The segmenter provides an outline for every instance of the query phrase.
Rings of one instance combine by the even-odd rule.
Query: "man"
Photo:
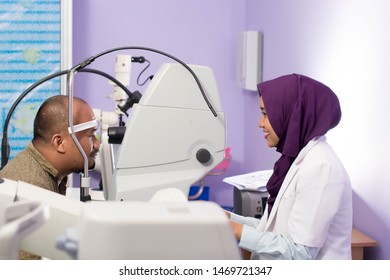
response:
[[[22,181],[65,195],[66,190],[67,176],[73,172],[80,172],[84,171],[84,159],[73,139],[68,126],[68,96],[59,95],[48,98],[40,107],[34,120],[34,135],[33,139],[24,150],[14,157],[0,172],[0,177]],[[95,134],[98,125],[92,109],[84,100],[75,97],[73,100],[73,131],[88,159],[88,166],[91,170],[95,165],[95,159],[99,150],[100,144]],[[19,255],[19,259],[40,259],[40,257],[20,250]]]

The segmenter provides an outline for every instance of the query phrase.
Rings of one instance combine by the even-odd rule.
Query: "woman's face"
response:
[[[279,138],[274,131],[269,121],[264,103],[262,97],[260,97],[260,108],[262,115],[262,116],[258,124],[259,128],[261,128],[262,129],[264,133],[264,137],[267,141],[267,143],[270,148],[275,147],[276,147],[279,141]]]

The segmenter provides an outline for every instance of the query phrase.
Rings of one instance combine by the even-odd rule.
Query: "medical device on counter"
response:
[[[97,119],[102,121],[102,137],[99,160],[97,167],[101,173],[104,196],[105,200],[135,200],[148,201],[157,190],[169,187],[175,187],[181,189],[185,194],[189,193],[190,186],[205,175],[224,159],[225,149],[225,121],[220,102],[216,82],[211,69],[201,66],[190,66],[201,82],[213,107],[218,113],[217,117],[212,115],[191,75],[179,64],[167,64],[162,65],[147,88],[139,102],[133,105],[125,127],[113,125],[115,121],[115,112],[103,112],[95,110]],[[130,58],[118,57],[116,64],[116,79],[125,85],[129,84],[128,76],[130,71],[129,67],[125,68]],[[115,100],[123,100],[126,94],[119,95],[116,89],[113,96],[120,96]],[[124,92],[119,88],[119,92]]]
[[[198,88],[204,103],[202,108],[196,102],[195,105],[190,105],[189,102],[183,102],[183,98],[178,98],[179,102],[174,101],[171,105],[154,94],[149,94],[148,98],[152,101],[148,103],[143,103],[147,106],[142,110],[139,110],[137,118],[147,121],[148,125],[152,123],[144,116],[149,114],[148,106],[155,107],[151,112],[155,111],[157,116],[165,110],[158,110],[159,105],[168,109],[173,109],[172,108],[189,110],[201,110],[206,107],[212,113],[215,118],[219,118],[217,112],[205,91],[197,75],[189,66],[177,58],[173,56],[155,49],[140,47],[121,47],[119,48],[111,49],[98,54],[87,59],[67,71],[67,94],[69,97],[69,111],[68,115],[69,121],[69,130],[73,140],[84,160],[84,172],[80,173],[80,201],[86,201],[92,199],[89,193],[90,185],[90,180],[88,166],[88,160],[86,154],[83,150],[74,132],[73,125],[73,116],[72,112],[73,102],[73,88],[74,74],[82,70],[98,58],[106,54],[116,51],[127,49],[134,49],[147,50],[161,54],[174,60],[180,64],[175,66],[185,67],[175,74],[179,74],[186,69],[188,71],[185,76],[180,76],[180,78],[184,77],[187,81],[183,84],[188,86],[188,81],[196,82]],[[205,166],[213,164],[213,160],[210,150],[202,148],[199,145],[196,152],[196,159]],[[135,104],[137,104],[141,98],[141,94],[137,91],[133,93],[130,93],[125,105],[124,106],[125,112]],[[144,192],[135,192],[137,196],[135,199],[145,199],[145,196],[150,196],[150,188],[145,186],[141,186],[149,191],[147,194]],[[170,87],[164,88],[158,88],[158,90],[163,89],[163,92],[172,88],[175,88],[168,84],[171,82],[181,82],[180,80],[172,79],[172,77],[168,75],[170,79],[168,83],[167,82],[168,79],[162,81]],[[129,166],[125,159],[123,169],[121,166],[122,171],[131,169],[138,166]],[[211,72],[212,79],[207,79],[210,77],[210,73],[206,74],[205,78],[212,83],[214,79],[212,71]],[[197,102],[200,98],[193,98],[193,94],[186,94],[190,99]],[[217,102],[216,106],[219,106],[219,102],[218,90],[217,92],[217,96],[214,96],[214,102]],[[168,161],[171,159],[182,161],[189,158],[184,159],[180,157],[171,157]],[[120,176],[128,176],[129,172],[121,172]],[[187,120],[191,121],[191,117],[180,114]],[[168,92],[167,96],[169,101],[173,101],[172,97]],[[211,94],[214,94],[216,87],[212,86],[211,89]],[[158,165],[162,164],[166,164],[169,162],[159,162],[153,163]],[[177,173],[175,174],[188,177],[188,173],[183,174]],[[138,132],[139,123],[131,129],[136,129]],[[186,179],[179,184],[185,184],[189,181]],[[221,157],[218,162],[214,162],[213,167],[223,159]],[[177,181],[177,179],[168,181],[170,184]],[[120,134],[126,134],[122,128]],[[172,110],[165,111],[171,114],[172,118]],[[121,144],[123,135],[119,136]],[[158,129],[160,127],[152,126],[149,127]],[[145,128],[140,130],[145,134]],[[113,199],[118,199],[117,196],[113,196]],[[167,186],[163,184],[160,184],[161,187]],[[169,130],[175,132],[180,132],[176,130]],[[161,177],[157,177],[153,179],[161,179]],[[136,172],[137,175],[141,175],[141,173]],[[134,182],[138,183],[141,181],[137,180]],[[161,171],[160,166],[157,172]],[[192,113],[192,118],[196,115]],[[121,84],[119,80],[117,84]],[[116,130],[114,134],[118,134]],[[156,172],[155,170],[151,170],[152,172]],[[125,89],[126,93],[129,90]],[[180,162],[179,167],[182,166]],[[169,118],[165,119],[169,121]],[[202,120],[206,120],[203,117]],[[203,146],[206,143],[202,143]],[[211,143],[212,146],[215,143]],[[114,170],[117,170],[116,166]],[[167,170],[163,170],[164,173]],[[118,198],[123,199],[127,198]],[[150,84],[148,88],[150,88]]]
[[[234,206],[233,208],[233,212],[240,215],[248,217],[261,218],[264,212],[265,207],[268,194],[267,192],[262,192],[258,190],[252,189],[240,189],[234,186],[233,197]]]
[[[223,160],[226,145],[225,132],[225,119],[222,111],[214,75],[210,68],[199,66],[190,66],[199,78],[211,103],[219,116],[214,117],[199,93],[199,89],[187,71],[180,64],[163,64],[149,85],[139,103],[134,105],[128,119],[122,141],[114,158],[114,166],[113,181],[109,191],[108,200],[133,200],[148,201],[156,191],[166,188],[177,188],[188,194],[191,185],[204,176]]]

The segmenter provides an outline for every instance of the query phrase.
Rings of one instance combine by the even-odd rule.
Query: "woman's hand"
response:
[[[242,229],[243,231],[243,225],[239,223],[233,222],[235,221],[230,221],[230,224],[233,230],[233,232],[235,236],[238,241],[241,239]]]
[[[231,216],[231,213],[229,211],[225,211],[225,213],[230,221],[230,224],[233,230],[233,232],[235,236],[238,241],[241,239],[241,236],[243,225],[230,220]]]

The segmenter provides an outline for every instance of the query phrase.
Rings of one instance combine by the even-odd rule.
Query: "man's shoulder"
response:
[[[27,149],[25,149],[19,153],[12,159],[8,162],[0,172],[0,177],[2,177],[14,180],[19,180],[24,181],[29,183],[29,179],[36,177],[41,177],[45,173],[41,165],[38,163]]]

